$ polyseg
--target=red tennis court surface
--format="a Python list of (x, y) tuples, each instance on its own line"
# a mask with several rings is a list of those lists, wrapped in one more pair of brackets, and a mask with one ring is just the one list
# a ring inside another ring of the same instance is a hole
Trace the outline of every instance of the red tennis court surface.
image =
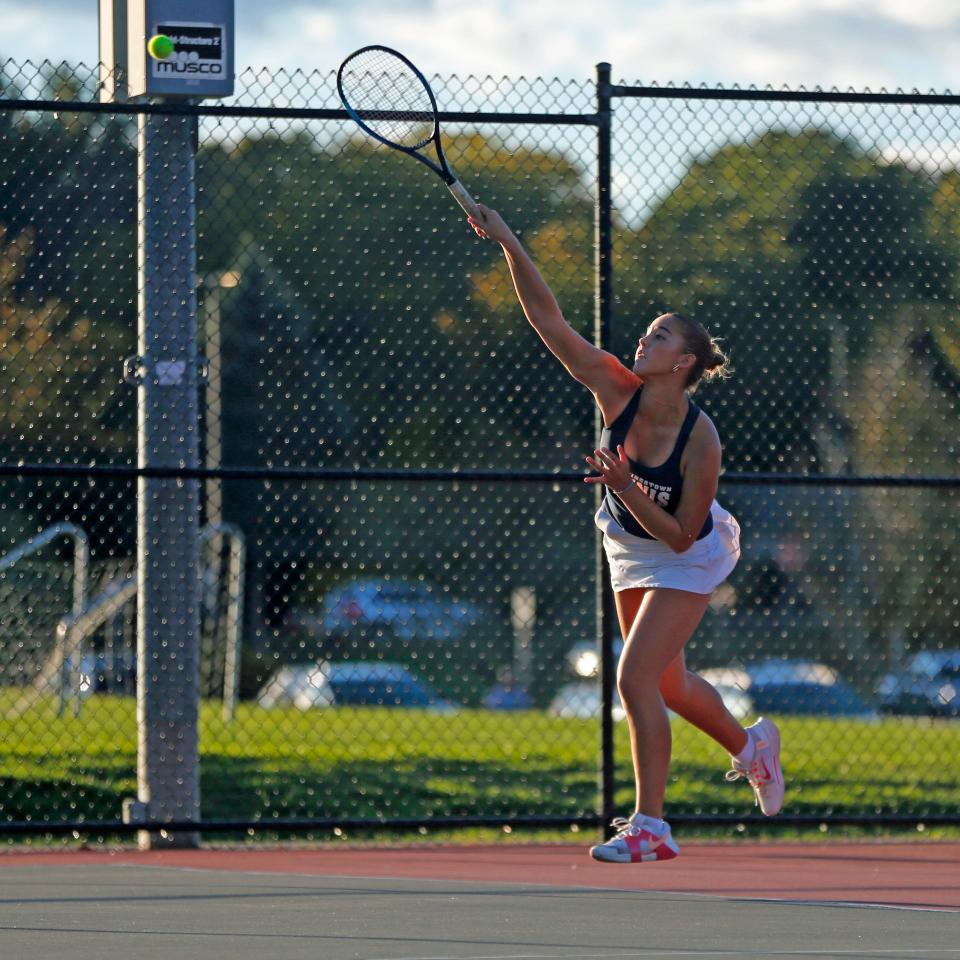
[(119, 864), (302, 876), (412, 879), (548, 885), (712, 895), (727, 898), (800, 902), (862, 904), (960, 911), (960, 843), (692, 843), (684, 844), (681, 858), (659, 864), (613, 865), (594, 863), (587, 854), (587, 846), (506, 844), (475, 846), (432, 846), (372, 848), (218, 849), (137, 852), (133, 851), (13, 852), (0, 855), (0, 868), (16, 866)]

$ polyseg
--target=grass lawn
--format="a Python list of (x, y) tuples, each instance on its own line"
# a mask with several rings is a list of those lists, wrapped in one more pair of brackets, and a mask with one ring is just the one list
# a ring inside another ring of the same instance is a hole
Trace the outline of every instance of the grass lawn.
[[(554, 718), (535, 711), (508, 714), (468, 709), (454, 716), (385, 708), (318, 710), (306, 713), (290, 708), (268, 710), (242, 703), (232, 724), (223, 723), (218, 703), (203, 704), (201, 720), (202, 810), (205, 819), (270, 820), (285, 818), (424, 818), (458, 816), (590, 815), (597, 809), (598, 723)], [(943, 721), (783, 718), (784, 762), (789, 791), (787, 811), (792, 814), (867, 813), (935, 814), (960, 810), (960, 722)], [(119, 820), (122, 799), (136, 795), (136, 732), (134, 699), (98, 696), (87, 701), (80, 716), (57, 717), (52, 701), (40, 701), (20, 713), (10, 695), (0, 702), (0, 816), (3, 821)], [(752, 814), (752, 795), (744, 783), (725, 784), (726, 757), (717, 745), (681, 721), (676, 721), (669, 812), (704, 815), (707, 834), (710, 814)], [(633, 802), (626, 726), (617, 724), (617, 801), (624, 810)]]

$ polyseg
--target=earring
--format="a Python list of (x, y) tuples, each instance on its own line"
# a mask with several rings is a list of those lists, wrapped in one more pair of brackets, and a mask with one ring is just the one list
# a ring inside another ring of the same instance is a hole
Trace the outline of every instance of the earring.
[(679, 369), (679, 361), (676, 361), (674, 365), (673, 364), (672, 372), (677, 372)]

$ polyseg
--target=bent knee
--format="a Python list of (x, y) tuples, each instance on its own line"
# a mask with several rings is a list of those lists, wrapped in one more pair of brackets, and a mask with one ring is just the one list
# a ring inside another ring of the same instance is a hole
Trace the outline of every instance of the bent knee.
[(654, 678), (639, 672), (628, 675), (621, 674), (617, 678), (617, 689), (622, 702), (626, 705), (638, 702), (656, 692), (658, 688), (658, 681)]

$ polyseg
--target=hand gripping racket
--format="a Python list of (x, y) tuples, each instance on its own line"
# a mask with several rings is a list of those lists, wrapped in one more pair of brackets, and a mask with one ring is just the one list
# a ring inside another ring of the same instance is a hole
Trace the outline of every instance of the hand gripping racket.
[[(485, 219), (474, 200), (450, 169), (442, 150), (437, 105), (434, 95), (424, 75), (405, 57), (397, 51), (378, 45), (369, 45), (349, 55), (340, 66), (337, 77), (337, 86), (340, 99), (351, 118), (368, 134), (383, 144), (413, 156), (439, 175), (463, 210), (476, 220)], [(432, 141), (438, 163), (420, 152)]]

